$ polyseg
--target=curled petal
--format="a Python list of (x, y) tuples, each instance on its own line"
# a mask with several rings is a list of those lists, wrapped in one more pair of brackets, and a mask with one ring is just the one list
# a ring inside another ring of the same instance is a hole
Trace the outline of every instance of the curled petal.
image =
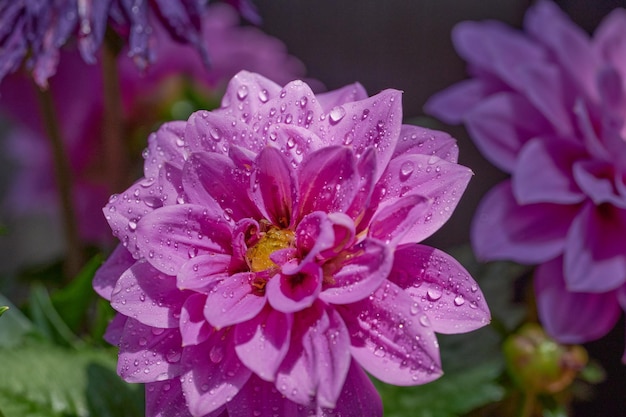
[(349, 331), (351, 342), (350, 350), (354, 359), (367, 371), (377, 378), (384, 382), (396, 385), (416, 385), (432, 381), (442, 374), (437, 340), (426, 315), (413, 307), (414, 301), (404, 290), (389, 281), (377, 289), (370, 298), (356, 303), (337, 307)]
[(204, 315), (210, 324), (219, 329), (243, 322), (252, 318), (258, 314), (265, 304), (265, 297), (255, 294), (253, 290), (252, 281), (255, 277), (254, 273), (247, 272), (232, 275), (218, 282), (208, 295), (204, 309)]
[(163, 329), (144, 325), (129, 317), (125, 324), (124, 331), (119, 344), (120, 349), (117, 370), (118, 374), (127, 382), (154, 382), (174, 378), (180, 375), (182, 371), (181, 364), (181, 355), (182, 347), (180, 334), (178, 329)]
[(317, 298), (321, 290), (322, 284), (322, 270), (316, 263), (307, 263), (301, 266), (295, 274), (278, 274), (269, 281), (266, 287), (268, 302), (277, 310), (286, 313), (296, 312), (311, 306)]
[(235, 328), (234, 340), (236, 344), (235, 349), (241, 361), (260, 378), (266, 381), (273, 381), (277, 371), (289, 348), (289, 343), (293, 321), (293, 316), (266, 307), (262, 312), (252, 319), (239, 324)]
[(621, 311), (614, 292), (598, 293), (572, 292), (567, 289), (563, 277), (563, 258), (559, 257), (541, 265), (536, 269), (534, 283), (538, 310), (540, 319), (547, 332), (562, 343), (578, 344), (597, 339), (605, 335), (618, 321)]
[(412, 311), (419, 310), (424, 312), (435, 332), (453, 334), (471, 331), (489, 324), (490, 318), (490, 312), (484, 297), (476, 282), (461, 264), (449, 255), (439, 250), (422, 245), (414, 244), (408, 244), (397, 248), (394, 254), (393, 267), (388, 279), (405, 291), (413, 300)]

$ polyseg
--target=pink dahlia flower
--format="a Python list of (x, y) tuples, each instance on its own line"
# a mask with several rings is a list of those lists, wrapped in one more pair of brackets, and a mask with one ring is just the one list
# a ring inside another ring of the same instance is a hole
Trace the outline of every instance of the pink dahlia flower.
[(508, 259), (524, 263), (539, 264), (535, 274), (535, 286), (540, 317), (549, 333), (565, 343), (580, 343), (601, 337), (613, 327), (626, 305), (626, 104), (626, 12), (619, 8), (607, 16), (591, 38), (572, 23), (553, 2), (541, 1), (527, 11), (523, 33), (496, 22), (463, 22), (453, 30), (453, 41), (460, 55), (467, 60), (472, 77), (433, 97), (426, 105), (427, 111), (450, 123), (464, 123), (477, 146), (492, 163), (511, 174), (511, 178), (492, 189), (480, 204), (473, 223), (472, 240), (477, 255), (484, 260)]
[(380, 399), (363, 369), (385, 382), (404, 386), (429, 382), (442, 374), (435, 332), (456, 333), (473, 330), (490, 322), (488, 308), (476, 283), (458, 262), (443, 252), (416, 243), (428, 237), (449, 218), (473, 173), (457, 163), (456, 141), (444, 133), (402, 124), (401, 93), (390, 89), (370, 98), (359, 84), (316, 96), (302, 80), (288, 83), (284, 88), (254, 73), (241, 72), (231, 80), (219, 110), (195, 112), (187, 121), (170, 122), (151, 135), (145, 155), (144, 177), (123, 193), (112, 196), (103, 213), (121, 243), (95, 277), (94, 287), (118, 312), (107, 333), (107, 340), (119, 346), (118, 372), (126, 381), (146, 383), (148, 416), (198, 416), (313, 415), (370, 416), (382, 414)]
[[(118, 65), (122, 99), (122, 114), (125, 132), (141, 141), (140, 150), (145, 144), (146, 132), (166, 114), (161, 107), (171, 106), (173, 102), (185, 102), (184, 90), (191, 88), (208, 96), (221, 97), (227, 81), (241, 69), (256, 71), (277, 82), (284, 83), (304, 75), (305, 69), (301, 62), (288, 54), (284, 44), (254, 27), (241, 27), (237, 13), (228, 5), (212, 5), (203, 21), (205, 46), (212, 58), (212, 65), (208, 68), (194, 49), (171, 40), (165, 31), (154, 31), (153, 36), (158, 41), (153, 50), (162, 58), (144, 71), (138, 71), (132, 60), (122, 53)], [(103, 173), (102, 160), (103, 87), (100, 66), (85, 64), (77, 52), (63, 52), (56, 76), (50, 80), (49, 88), (53, 97), (57, 116), (72, 168), (78, 225), (82, 239), (91, 243), (110, 242), (109, 227), (101, 216), (94, 216), (106, 202), (110, 193)], [(17, 161), (18, 168), (5, 202), (6, 209), (19, 214), (47, 211), (45, 215), (56, 216), (57, 196), (52, 159), (39, 112), (32, 110), (39, 108), (35, 88), (27, 77), (16, 74), (8, 77), (0, 87), (0, 108), (13, 124), (6, 141), (6, 152)], [(129, 142), (129, 151), (134, 146)]]

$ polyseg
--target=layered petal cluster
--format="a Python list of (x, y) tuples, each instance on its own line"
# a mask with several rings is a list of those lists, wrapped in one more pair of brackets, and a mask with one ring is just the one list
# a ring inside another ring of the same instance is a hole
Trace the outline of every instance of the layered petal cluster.
[[(208, 54), (203, 42), (203, 22), (208, 2), (195, 0), (49, 0), (17, 0), (3, 2), (0, 7), (0, 82), (8, 74), (17, 70), (24, 61), (39, 86), (47, 88), (49, 78), (55, 74), (59, 62), (60, 50), (70, 39), (75, 38), (80, 52), (85, 62), (94, 64), (108, 26), (115, 29), (129, 45), (128, 54), (141, 68), (155, 60), (153, 31), (165, 29), (173, 40), (191, 45), (196, 48), (208, 63)], [(250, 20), (258, 21), (258, 16), (248, 0), (233, 2)]]
[(626, 304), (626, 103), (626, 11), (617, 8), (605, 18), (592, 38), (574, 25), (556, 5), (549, 1), (539, 1), (526, 13), (523, 33), (497, 22), (463, 22), (454, 29), (453, 38), (457, 51), (467, 61), (471, 78), (449, 88), (429, 100), (426, 111), (449, 123), (464, 123), (477, 146), (494, 165), (511, 174), (511, 178), (493, 188), (481, 203), (473, 223), (472, 240), (477, 255), (484, 260), (507, 259), (540, 266), (536, 269), (535, 282), (539, 312), (544, 326), (554, 336), (565, 343), (580, 343), (601, 337), (613, 327)]
[[(207, 68), (203, 61), (193, 48), (173, 41), (165, 31), (155, 28), (152, 34), (155, 40), (154, 51), (162, 58), (141, 72), (123, 50), (118, 61), (119, 79), (122, 98), (122, 115), (125, 131), (144, 145), (133, 145), (129, 139), (129, 149), (145, 147), (145, 138), (154, 124), (170, 116), (162, 109), (175, 107), (178, 102), (187, 105), (186, 90), (202, 91), (204, 96), (221, 97), (227, 81), (240, 70), (245, 69), (258, 72), (278, 83), (285, 83), (306, 73), (303, 64), (293, 56), (287, 55), (285, 44), (253, 27), (241, 27), (237, 12), (226, 4), (211, 5), (203, 19), (204, 35), (203, 41), (212, 59), (211, 66)], [(101, 164), (103, 140), (103, 83), (99, 65), (87, 65), (76, 51), (63, 51), (55, 77), (50, 80), (49, 90), (52, 95), (61, 132), (70, 160), (75, 187), (75, 202), (81, 238), (91, 243), (110, 242), (110, 229), (101, 216), (94, 216), (106, 202), (110, 194)], [(57, 197), (52, 159), (41, 118), (37, 110), (39, 106), (36, 92), (28, 78), (20, 74), (13, 74), (5, 79), (0, 88), (0, 110), (11, 123), (5, 147), (6, 153), (16, 161), (17, 169), (4, 204), (6, 209), (16, 214), (31, 213), (54, 217)]]
[(370, 98), (359, 84), (316, 96), (303, 81), (293, 81), (282, 87), (257, 74), (242, 71), (231, 80), (219, 110), (195, 112), (187, 121), (168, 122), (149, 138), (143, 177), (122, 194), (112, 196), (103, 213), (121, 243), (94, 278), (94, 288), (119, 312), (107, 331), (107, 340), (119, 346), (118, 372), (126, 381), (146, 383), (147, 408), (149, 416), (258, 416), (280, 415), (377, 416), (382, 414), (380, 399), (364, 370), (389, 384), (412, 385), (432, 381), (442, 373), (435, 332), (456, 333), (472, 330), (489, 323), (489, 311), (478, 285), (458, 262), (443, 252), (417, 243), (429, 236), (449, 218), (472, 175), (469, 169), (457, 164), (457, 148), (454, 139), (443, 133), (402, 124), (401, 93), (389, 89)]

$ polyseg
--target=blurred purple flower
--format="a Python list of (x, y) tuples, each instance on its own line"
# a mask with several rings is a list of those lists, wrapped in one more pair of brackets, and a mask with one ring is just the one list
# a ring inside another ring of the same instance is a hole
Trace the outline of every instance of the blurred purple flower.
[[(204, 42), (205, 38), (203, 24), (208, 4), (206, 0), (16, 0), (0, 3), (0, 82), (8, 74), (16, 71), (25, 59), (27, 69), (31, 71), (36, 82), (42, 89), (47, 87), (49, 78), (55, 74), (59, 63), (60, 49), (74, 36), (77, 40), (77, 45), (84, 60), (91, 64), (95, 63), (109, 24), (129, 46), (128, 55), (142, 68), (154, 62), (157, 54), (154, 33), (165, 29), (173, 40), (194, 46), (207, 63), (209, 58)], [(249, 21), (258, 22), (259, 17), (250, 1), (230, 1)]]
[(626, 99), (626, 12), (618, 8), (605, 18), (592, 38), (574, 25), (553, 2), (541, 1), (527, 11), (523, 33), (496, 22), (463, 22), (453, 30), (453, 40), (459, 54), (469, 62), (470, 78), (433, 97), (426, 105), (426, 111), (449, 123), (464, 123), (477, 146), (494, 165), (511, 174), (511, 178), (492, 189), (481, 203), (473, 223), (472, 240), (477, 255), (484, 260), (508, 259), (523, 263), (540, 264), (535, 273), (535, 286), (540, 317), (548, 332), (564, 343), (580, 343), (601, 337), (613, 327), (626, 305)]
[(425, 384), (442, 374), (435, 332), (458, 333), (472, 330), (489, 323), (489, 310), (477, 285), (461, 265), (446, 253), (417, 243), (431, 235), (449, 218), (473, 173), (457, 163), (457, 146), (448, 134), (402, 124), (401, 94), (389, 89), (369, 98), (359, 83), (316, 96), (303, 81), (294, 81), (282, 87), (254, 73), (241, 72), (231, 80), (219, 110), (195, 112), (187, 121), (170, 122), (151, 135), (145, 156), (144, 177), (123, 193), (112, 196), (103, 212), (121, 243), (95, 277), (94, 287), (119, 312), (106, 333), (108, 341), (119, 346), (118, 372), (126, 381), (146, 383), (148, 416), (282, 415), (376, 416), (382, 414), (380, 399), (362, 368), (387, 383), (403, 385)]
[[(204, 18), (205, 44), (213, 62), (208, 69), (192, 47), (172, 41), (164, 30), (155, 30), (153, 36), (156, 41), (154, 49), (162, 58), (143, 71), (138, 70), (131, 59), (123, 54), (118, 61), (122, 98), (122, 110), (126, 131), (129, 135), (129, 148), (133, 147), (130, 137), (140, 140), (139, 150), (145, 145), (146, 134), (165, 116), (162, 107), (185, 102), (184, 89), (191, 88), (215, 100), (222, 95), (227, 81), (241, 69), (256, 71), (279, 83), (284, 83), (304, 75), (305, 69), (301, 62), (288, 54), (283, 43), (265, 34), (255, 27), (241, 27), (236, 11), (225, 5), (212, 5)], [(68, 151), (75, 181), (75, 198), (80, 232), (83, 239), (92, 243), (110, 242), (110, 230), (102, 216), (94, 216), (106, 202), (109, 194), (101, 165), (103, 109), (102, 78), (100, 67), (86, 64), (76, 51), (62, 52), (57, 75), (50, 80), (50, 87), (61, 129)], [(54, 179), (52, 161), (39, 113), (36, 92), (28, 78), (18, 73), (8, 77), (0, 86), (0, 110), (13, 122), (7, 138), (5, 148), (8, 154), (17, 161), (18, 167), (4, 206), (15, 213), (50, 211), (49, 215), (55, 215), (57, 195)]]

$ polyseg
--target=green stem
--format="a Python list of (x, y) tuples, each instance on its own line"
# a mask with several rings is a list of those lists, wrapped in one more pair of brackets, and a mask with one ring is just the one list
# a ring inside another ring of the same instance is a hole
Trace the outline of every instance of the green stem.
[(114, 46), (109, 42), (105, 41), (103, 45), (102, 65), (103, 73), (104, 105), (103, 128), (103, 147), (105, 171), (108, 181), (110, 194), (119, 192), (126, 186), (129, 164), (126, 147), (123, 138), (122, 103), (116, 57), (117, 53)]
[(49, 139), (52, 152), (57, 187), (60, 199), (62, 220), (66, 243), (66, 250), (65, 273), (71, 278), (77, 274), (82, 264), (82, 249), (78, 231), (76, 212), (74, 205), (71, 168), (68, 156), (65, 149), (61, 133), (56, 116), (53, 100), (50, 91), (37, 88), (40, 107), (47, 138)]

